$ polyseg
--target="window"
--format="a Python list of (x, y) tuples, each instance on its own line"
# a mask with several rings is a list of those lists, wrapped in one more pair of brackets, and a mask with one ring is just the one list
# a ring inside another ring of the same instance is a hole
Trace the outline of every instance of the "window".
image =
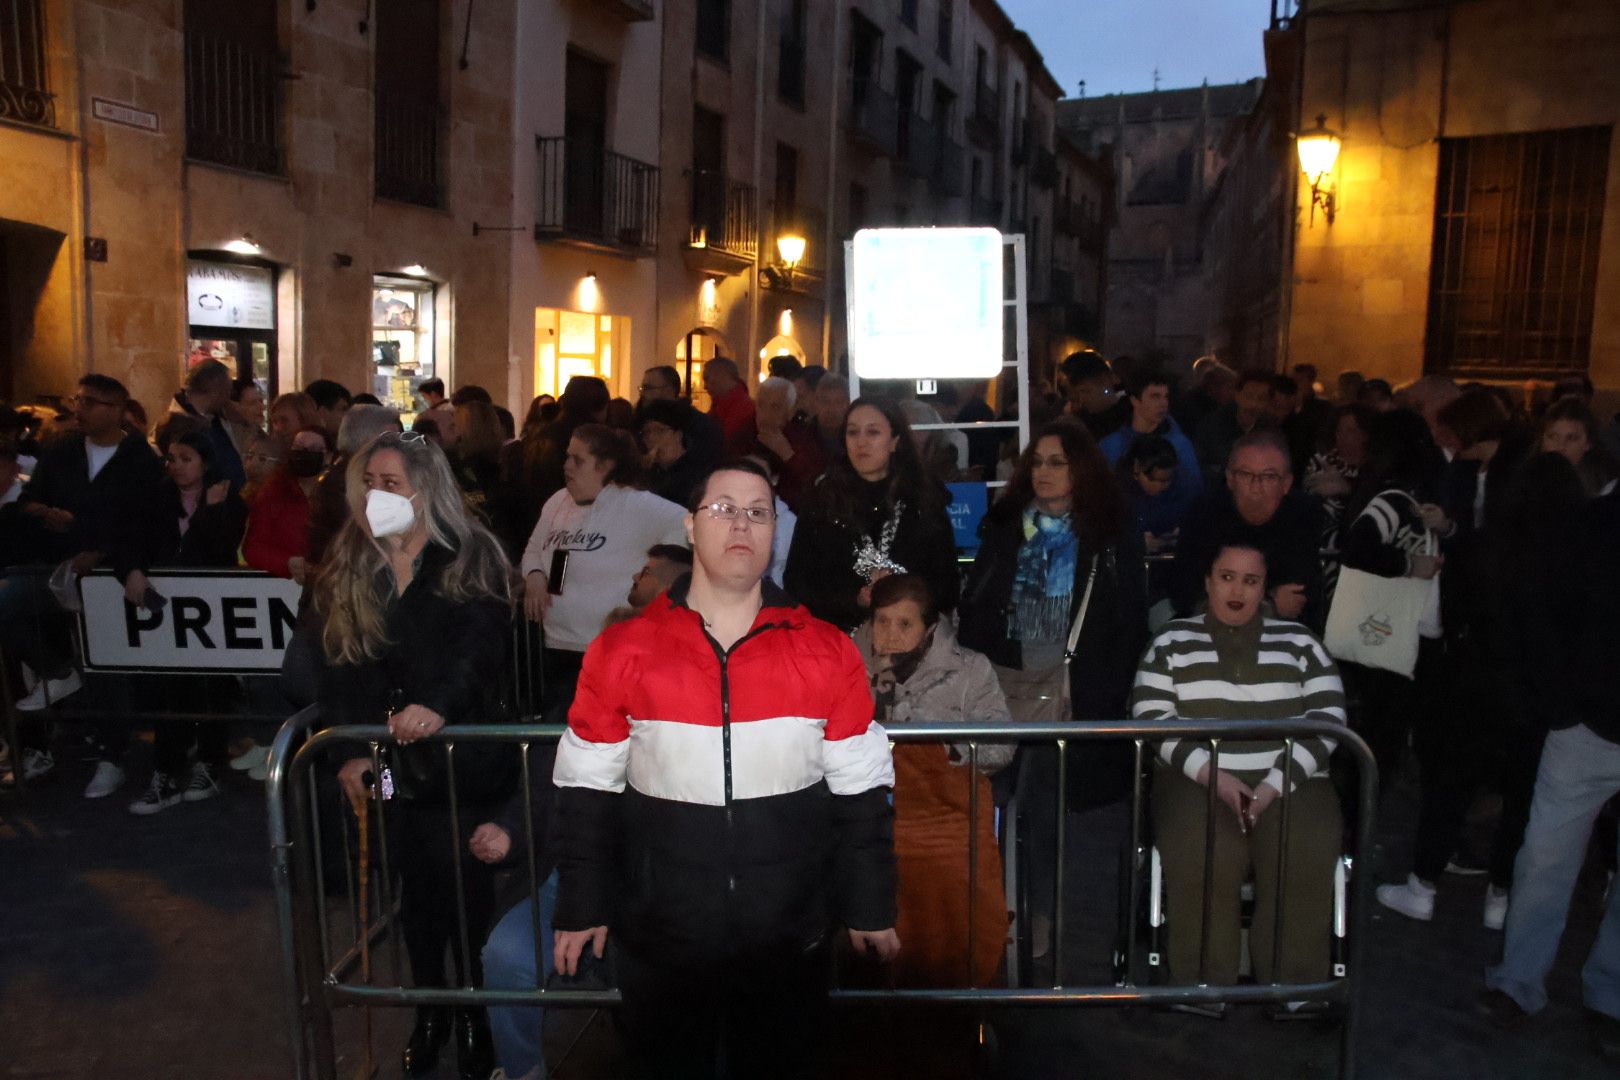
[(784, 7), (779, 43), (778, 78), (778, 97), (784, 101), (802, 108), (804, 103), (806, 43), (806, 0), (788, 0)]
[(54, 127), (54, 98), (48, 91), (45, 21), (45, 0), (0, 0), (0, 119)]
[(952, 5), (955, 0), (940, 0), (937, 25), (937, 55), (949, 65), (951, 58), (953, 39), (953, 14)]
[(792, 212), (797, 203), (797, 185), (799, 166), (799, 154), (795, 148), (787, 144), (778, 142), (776, 146), (775, 155), (775, 181), (774, 198), (778, 216)]
[(1605, 126), (1551, 132), (1441, 140), (1425, 356), (1427, 370), (1509, 376), (1585, 369), (1588, 363), (1610, 136)]
[(722, 63), (729, 62), (730, 0), (697, 0), (696, 50), (699, 54)]
[(435, 288), (432, 283), (408, 278), (376, 277), (374, 281), (372, 304), (372, 385), (367, 388), (387, 406), (400, 410), (406, 423), (423, 405), (416, 390), (422, 381), (436, 376), (435, 357), (434, 308)]
[(631, 319), (626, 316), (537, 307), (535, 311), (535, 394), (560, 395), (574, 375), (600, 377), (615, 389), (623, 382), (623, 373), (617, 381), (613, 365), (613, 355), (629, 356)]
[(249, 0), (228, 4), (199, 0), (185, 0), (184, 52), (186, 87), (186, 154), (192, 159), (270, 174), (283, 172), (281, 121), (281, 76), (275, 0)]
[(377, 196), (438, 208), (443, 202), (441, 167), (440, 65), (441, 61), (440, 0), (394, 0), (379, 7), (376, 20), (375, 109), (375, 188)]
[(607, 208), (607, 124), (610, 71), (607, 65), (570, 49), (565, 58), (563, 193), (565, 221), (577, 230), (606, 236), (605, 219)]
[(918, 0), (900, 0), (900, 20), (903, 25), (914, 30), (918, 27)]

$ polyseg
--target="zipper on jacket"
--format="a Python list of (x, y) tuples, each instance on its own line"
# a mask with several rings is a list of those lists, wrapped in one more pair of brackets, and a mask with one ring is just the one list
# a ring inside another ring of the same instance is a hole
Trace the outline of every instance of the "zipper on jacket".
[[(704, 628), (703, 633), (710, 643), (720, 667), (720, 684), (722, 719), (723, 785), (724, 816), (729, 840), (733, 825), (733, 784), (729, 673), (729, 655), (745, 642), (778, 624), (768, 623), (756, 627), (733, 643), (730, 650), (723, 649), (715, 638)], [(727, 880), (728, 892), (735, 893), (735, 876), (728, 873)]]

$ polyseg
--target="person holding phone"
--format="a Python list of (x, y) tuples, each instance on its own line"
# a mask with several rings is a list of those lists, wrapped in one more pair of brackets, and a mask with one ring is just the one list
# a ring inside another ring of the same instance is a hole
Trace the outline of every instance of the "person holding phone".
[(587, 646), (601, 631), (610, 613), (625, 599), (625, 584), (642, 564), (650, 547), (662, 543), (686, 545), (683, 507), (635, 486), (639, 456), (630, 434), (590, 422), (577, 427), (568, 443), (564, 464), (564, 487), (547, 500), (520, 562), (524, 580), (523, 604), (527, 618), (544, 626), (544, 713), (567, 707)]
[[(1240, 888), (1251, 864), (1255, 881), (1254, 919), (1249, 940), (1258, 982), (1310, 983), (1328, 978), (1334, 863), (1339, 855), (1343, 828), (1338, 797), (1327, 772), (1336, 739), (1301, 736), (1285, 760), (1286, 740), (1280, 738), (1223, 741), (1216, 763), (1206, 742), (1166, 738), (1159, 747), (1152, 794), (1152, 821), (1166, 880), (1170, 977), (1179, 984), (1235, 985), (1240, 967)], [(1324, 719), (1343, 725), (1347, 715), (1338, 669), (1318, 639), (1303, 625), (1263, 614), (1268, 562), (1258, 540), (1239, 531), (1220, 543), (1205, 576), (1206, 613), (1168, 623), (1146, 650), (1137, 673), (1131, 712), (1137, 719)], [(1206, 827), (1210, 785), (1215, 788), (1212, 896), (1204, 897)], [(1278, 848), (1283, 842), (1279, 804), (1290, 802), (1285, 880), (1278, 881)], [(1204, 904), (1211, 906), (1208, 970), (1200, 972)], [(1281, 956), (1273, 955), (1273, 924), (1279, 903), (1285, 910)]]
[[(123, 584), (127, 604), (152, 612), (166, 603), (145, 572), (154, 567), (228, 568), (236, 565), (236, 553), (244, 534), (247, 512), (229, 479), (214, 471), (216, 445), (204, 427), (188, 417), (171, 418), (161, 429), (157, 441), (167, 470), (146, 504), (153, 511), (133, 516), (112, 554), (113, 567)], [(154, 735), (154, 772), (145, 793), (128, 806), (132, 814), (151, 815), (180, 803), (206, 800), (221, 793), (214, 774), (227, 757), (227, 725), (221, 720), (184, 723), (158, 723)], [(178, 711), (200, 711), (230, 693), (232, 680), (217, 676), (148, 676), (135, 687), (138, 695), (161, 693), (162, 704)], [(117, 769), (128, 734), (103, 751)], [(152, 685), (157, 679), (167, 679), (168, 686)]]

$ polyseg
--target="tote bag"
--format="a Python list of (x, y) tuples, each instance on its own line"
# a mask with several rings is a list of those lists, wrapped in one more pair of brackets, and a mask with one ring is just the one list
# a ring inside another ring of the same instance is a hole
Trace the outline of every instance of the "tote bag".
[(1019, 669), (996, 666), (996, 671), (1012, 720), (1020, 722), (1054, 722), (1073, 719), (1069, 707), (1071, 692), (1069, 676), (1070, 666), (1089, 606), (1097, 575), (1098, 559), (1094, 555), (1080, 604), (1067, 639), (1064, 659), (1046, 668)]
[[(1405, 577), (1389, 578), (1342, 566), (1323, 638), (1328, 651), (1334, 658), (1413, 677), (1421, 638), (1440, 636), (1439, 575), (1429, 579)], [(1433, 538), (1431, 533), (1426, 546), (1432, 554)]]

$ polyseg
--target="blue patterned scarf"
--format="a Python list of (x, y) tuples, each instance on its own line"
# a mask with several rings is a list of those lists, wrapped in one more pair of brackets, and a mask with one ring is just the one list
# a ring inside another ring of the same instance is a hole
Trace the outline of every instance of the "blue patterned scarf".
[(1078, 558), (1078, 540), (1072, 528), (1072, 513), (1055, 517), (1044, 514), (1032, 507), (1025, 511), (1023, 519), (1024, 542), (1019, 551), (1012, 596), (1009, 635), (1020, 640), (1059, 641), (1066, 636)]

